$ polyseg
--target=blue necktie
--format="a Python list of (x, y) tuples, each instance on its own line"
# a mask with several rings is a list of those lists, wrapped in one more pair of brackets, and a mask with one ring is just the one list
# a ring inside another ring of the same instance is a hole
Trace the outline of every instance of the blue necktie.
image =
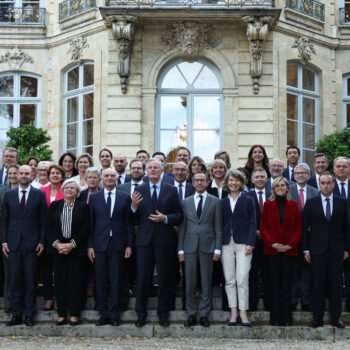
[(183, 200), (183, 195), (182, 184), (179, 184), (178, 189), (178, 191), (180, 202)]
[(328, 198), (326, 198), (326, 203), (327, 201), (326, 208), (326, 218), (329, 223), (331, 220), (331, 214), (330, 199)]
[(153, 185), (152, 201), (152, 202), (154, 210), (156, 210), (157, 204), (157, 190), (156, 192), (157, 186), (155, 185)]
[(345, 183), (341, 183), (340, 186), (341, 184), (341, 191), (340, 193), (341, 197), (345, 198), (346, 200), (346, 198)]

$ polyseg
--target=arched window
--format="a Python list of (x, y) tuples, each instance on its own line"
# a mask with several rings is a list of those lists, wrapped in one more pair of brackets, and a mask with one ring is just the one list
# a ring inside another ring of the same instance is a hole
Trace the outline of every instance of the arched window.
[(318, 136), (319, 104), (319, 90), (318, 73), (309, 67), (296, 63), (287, 63), (287, 145), (297, 145), (301, 151), (301, 158), (300, 160), (309, 164), (313, 164), (315, 147)]
[(10, 127), (18, 127), (24, 124), (30, 124), (40, 128), (41, 104), (41, 78), (36, 75), (22, 72), (18, 73), (10, 72), (0, 74), (0, 142), (3, 143), (7, 139), (6, 133)]
[(343, 126), (346, 127), (350, 128), (350, 74), (348, 74), (344, 76), (343, 81)]
[(162, 151), (167, 154), (176, 147), (182, 145), (187, 146), (191, 151), (193, 155), (199, 155), (207, 162), (211, 161), (216, 151), (222, 148), (223, 144), (222, 119), (223, 119), (223, 102), (221, 78), (217, 68), (208, 62), (200, 60), (190, 61), (183, 59), (175, 62), (165, 68), (161, 74), (158, 80), (157, 113), (156, 124), (156, 149)]
[(64, 75), (64, 139), (64, 151), (69, 151), (78, 154), (85, 152), (93, 155), (93, 121), (94, 99), (94, 65), (90, 61), (70, 68)]

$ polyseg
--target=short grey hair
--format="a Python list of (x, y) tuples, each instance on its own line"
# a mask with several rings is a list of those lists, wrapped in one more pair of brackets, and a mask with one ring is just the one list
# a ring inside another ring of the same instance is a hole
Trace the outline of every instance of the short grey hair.
[(51, 161), (40, 161), (38, 164), (38, 168), (41, 166), (45, 166), (49, 167), (53, 164), (52, 163)]
[(78, 183), (75, 179), (71, 178), (68, 179), (63, 182), (61, 189), (62, 191), (63, 192), (67, 184), (72, 183), (74, 183), (75, 186), (77, 191), (76, 198), (79, 197), (80, 193), (80, 187)]
[(186, 170), (189, 171), (188, 165), (184, 162), (183, 161), (179, 161), (175, 163), (174, 166), (174, 167), (178, 164), (185, 166)]
[(305, 163), (300, 163), (296, 165), (295, 170), (296, 172), (296, 169), (300, 167), (304, 169), (308, 172), (309, 176), (311, 173), (311, 171), (309, 165)]
[(86, 169), (85, 176), (87, 178), (90, 172), (91, 173), (97, 173), (99, 179), (101, 175), (99, 168), (95, 167), (90, 167)]
[(117, 177), (118, 175), (118, 174), (116, 170), (111, 168), (105, 168), (107, 169), (103, 169), (102, 173), (102, 177), (106, 171), (112, 171)]
[(159, 159), (155, 158), (150, 158), (148, 162), (147, 161), (146, 169), (147, 171), (150, 163), (151, 161), (152, 163), (152, 161), (157, 163), (162, 171), (164, 170), (164, 166), (162, 162)]
[(350, 162), (349, 158), (343, 156), (339, 156), (335, 158), (333, 162), (333, 166), (335, 166), (336, 162), (339, 160), (346, 160), (348, 162), (348, 166), (350, 166)]
[(230, 193), (230, 191), (228, 187), (228, 181), (230, 177), (234, 177), (233, 178), (238, 180), (241, 182), (240, 191), (242, 191), (244, 190), (245, 180), (243, 172), (242, 172), (239, 170), (232, 168), (230, 168), (226, 173), (224, 178), (223, 187), (224, 190)]

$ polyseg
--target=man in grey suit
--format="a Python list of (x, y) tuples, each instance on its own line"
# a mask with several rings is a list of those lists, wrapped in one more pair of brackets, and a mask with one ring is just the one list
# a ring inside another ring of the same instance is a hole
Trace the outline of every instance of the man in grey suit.
[(201, 284), (201, 295), (199, 307), (200, 324), (205, 327), (209, 327), (208, 315), (211, 308), (213, 261), (218, 261), (221, 255), (222, 237), (222, 214), (221, 203), (219, 199), (207, 193), (208, 180), (206, 174), (202, 173), (196, 173), (193, 179), (193, 185), (195, 189), (195, 194), (183, 200), (184, 222), (180, 225), (178, 243), (178, 254), (180, 263), (185, 261), (186, 291), (186, 307), (189, 317), (185, 324), (186, 327), (197, 325), (197, 308), (196, 303), (197, 267), (199, 261)]
[[(311, 269), (310, 264), (307, 263), (303, 257), (303, 252), (300, 246), (297, 266), (294, 271), (292, 283), (291, 298), (291, 309), (295, 311), (298, 297), (298, 291), (299, 279), (300, 281), (300, 293), (302, 308), (303, 311), (309, 311), (311, 308)], [(310, 178), (311, 172), (309, 166), (305, 163), (299, 163), (294, 170), (294, 175), (296, 182), (291, 184), (291, 199), (297, 201), (299, 204), (300, 210), (302, 211), (307, 200), (317, 196), (319, 194), (319, 190), (307, 184)]]

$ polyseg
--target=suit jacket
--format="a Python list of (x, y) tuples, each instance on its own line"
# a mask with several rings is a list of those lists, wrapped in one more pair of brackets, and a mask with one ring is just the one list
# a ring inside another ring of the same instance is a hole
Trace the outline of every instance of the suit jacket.
[(255, 247), (256, 239), (256, 231), (257, 229), (255, 207), (253, 198), (242, 192), (240, 196), (237, 200), (234, 211), (232, 212), (229, 197), (222, 199), (223, 227), (223, 245), (229, 244), (231, 236), (236, 244), (244, 244)]
[(68, 239), (63, 237), (61, 223), (61, 216), (64, 204), (64, 200), (59, 200), (52, 203), (48, 211), (46, 223), (46, 239), (48, 243), (48, 253), (54, 254), (58, 254), (58, 252), (52, 245), (57, 239), (61, 243), (68, 243), (72, 240), (75, 240), (76, 246), (69, 255), (79, 257), (86, 257), (87, 243), (90, 233), (90, 226), (89, 209), (88, 205), (77, 200), (75, 201), (72, 214), (71, 234), (71, 238)]
[[(138, 224), (138, 232), (136, 238), (136, 246), (147, 246), (154, 242), (154, 244), (161, 246), (176, 247), (177, 240), (174, 229), (174, 225), (179, 225), (183, 219), (183, 213), (177, 190), (174, 186), (168, 184), (163, 181), (162, 180), (156, 208), (153, 208), (149, 183), (144, 183), (138, 186), (137, 190), (141, 195), (143, 199), (140, 203), (138, 208), (135, 213)], [(168, 220), (168, 224), (162, 223), (154, 223), (149, 218), (150, 214), (154, 214), (156, 210), (167, 216)]]
[[(166, 173), (163, 174), (162, 182), (172, 185), (173, 185), (174, 181), (174, 177), (170, 176), (168, 173), (164, 174)], [(149, 180), (148, 175), (147, 175), (143, 177), (143, 182), (145, 183), (149, 183)]]
[(316, 175), (312, 175), (308, 181), (308, 185), (309, 185), (317, 189), (319, 189), (316, 178)]
[(22, 213), (19, 200), (18, 189), (9, 190), (9, 191), (5, 193), (3, 206), (2, 209), (2, 243), (7, 243), (10, 251), (15, 251), (18, 249), (22, 234), (27, 250), (35, 251), (39, 242), (40, 243), (44, 244), (45, 240), (45, 223), (47, 211), (47, 207), (45, 195), (42, 191), (31, 187), (26, 204), (24, 212)]
[[(51, 196), (50, 198), (51, 185), (46, 185), (48, 186), (41, 187), (40, 190), (44, 192), (46, 197), (47, 207), (49, 208), (51, 204)], [(63, 195), (61, 187), (61, 184), (55, 198), (55, 201), (58, 201), (63, 199)]]
[[(294, 183), (290, 185), (291, 193), (291, 198), (296, 201), (298, 202), (300, 210), (302, 211), (301, 203), (300, 198), (297, 187), (297, 185), (298, 184)], [(310, 185), (307, 185), (306, 188), (306, 201), (307, 201), (312, 198), (317, 196), (320, 192), (319, 190), (315, 188)], [(305, 207), (305, 202), (304, 205)]]
[[(122, 253), (126, 247), (133, 247), (133, 229), (130, 212), (131, 204), (131, 200), (130, 195), (117, 189), (114, 208), (113, 207), (112, 217), (108, 211), (103, 189), (91, 195), (89, 201), (91, 228), (91, 235), (88, 243), (88, 247), (92, 247), (98, 252), (105, 252), (111, 239), (115, 250)], [(110, 236), (110, 232), (112, 229), (112, 239)]]
[(298, 256), (298, 251), (297, 247), (301, 237), (302, 227), (300, 211), (298, 203), (292, 200), (287, 200), (285, 208), (283, 224), (280, 224), (280, 220), (278, 206), (276, 200), (265, 202), (263, 209), (260, 225), (260, 229), (261, 237), (264, 242), (264, 255), (276, 255), (279, 253), (270, 246), (275, 243), (280, 243), (284, 245), (289, 245), (293, 248), (285, 253), (288, 256)]
[(2, 180), (3, 176), (4, 168), (1, 168), (0, 171), (0, 184), (7, 185), (7, 181), (8, 177), (6, 173), (5, 181), (3, 184), (3, 178)]
[(310, 255), (326, 255), (330, 253), (334, 255), (343, 255), (345, 251), (350, 251), (350, 231), (348, 210), (346, 201), (344, 198), (333, 195), (333, 209), (330, 223), (327, 221), (323, 210), (321, 194), (307, 201), (302, 214), (303, 220), (303, 251), (310, 251)]
[[(336, 180), (335, 185), (333, 190), (333, 194), (339, 196), (341, 196), (340, 193), (339, 187), (337, 182)], [(347, 198), (346, 198), (349, 209), (350, 211), (350, 181), (348, 181), (348, 194)]]
[[(212, 195), (218, 198), (219, 198), (218, 191), (218, 190), (215, 186), (214, 188), (210, 187), (212, 186), (213, 179), (209, 184), (207, 188), (207, 192)], [(228, 196), (228, 192), (226, 192), (223, 188), (222, 193), (222, 198), (220, 199), (223, 199), (227, 197)]]
[(80, 192), (80, 194), (78, 198), (79, 201), (83, 203), (87, 203), (88, 195), (88, 190), (89, 192), (88, 188)]
[[(255, 207), (256, 221), (258, 231), (260, 229), (260, 225), (261, 217), (262, 213), (257, 195), (255, 189), (251, 189), (247, 194), (249, 196), (253, 198)], [(271, 188), (269, 191), (266, 185), (265, 187), (265, 202), (270, 198), (271, 194)]]
[(208, 194), (205, 201), (200, 219), (198, 219), (193, 195), (183, 200), (182, 204), (184, 215), (184, 219), (179, 229), (178, 246), (178, 251), (183, 251), (186, 253), (195, 253), (198, 249), (203, 253), (213, 253), (215, 249), (221, 250), (222, 244), (222, 214), (221, 203), (219, 199), (209, 194)]
[(284, 169), (282, 175), (285, 178), (290, 182), (296, 182), (293, 174), (292, 178), (290, 177), (289, 168), (290, 167), (288, 167)]
[[(185, 184), (185, 191), (184, 198), (186, 198), (194, 194), (195, 192), (195, 191), (192, 184), (186, 181)], [(170, 182), (171, 185), (175, 186), (174, 178), (171, 184)]]
[(124, 183), (123, 184), (131, 182), (132, 176), (131, 178), (131, 174), (126, 174)]

